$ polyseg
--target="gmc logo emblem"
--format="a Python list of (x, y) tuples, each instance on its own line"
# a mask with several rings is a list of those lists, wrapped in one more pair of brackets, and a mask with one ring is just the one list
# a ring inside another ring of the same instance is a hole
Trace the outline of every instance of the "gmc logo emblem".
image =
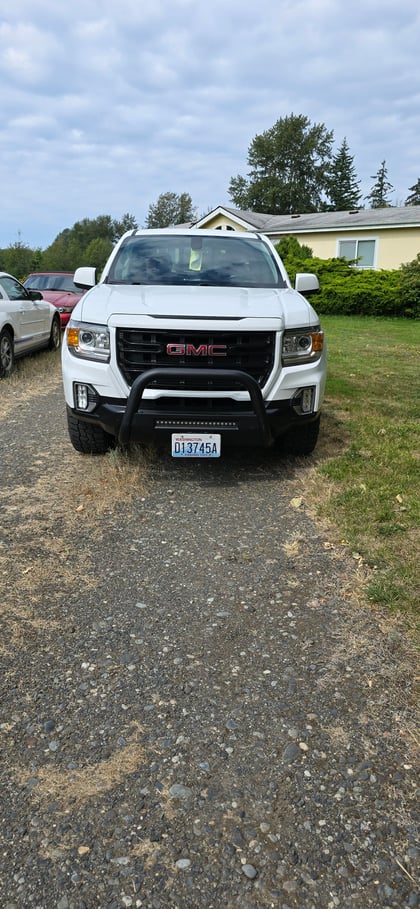
[(166, 347), (166, 353), (170, 356), (184, 356), (191, 357), (210, 356), (227, 357), (227, 345), (221, 344), (200, 344), (196, 347), (194, 344), (176, 343), (168, 343)]

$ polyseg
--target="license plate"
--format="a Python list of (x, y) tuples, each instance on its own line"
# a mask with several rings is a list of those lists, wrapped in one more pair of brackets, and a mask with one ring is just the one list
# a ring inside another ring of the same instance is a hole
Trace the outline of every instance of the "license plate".
[(211, 458), (220, 457), (221, 451), (221, 438), (220, 434), (172, 434), (172, 457), (180, 457)]

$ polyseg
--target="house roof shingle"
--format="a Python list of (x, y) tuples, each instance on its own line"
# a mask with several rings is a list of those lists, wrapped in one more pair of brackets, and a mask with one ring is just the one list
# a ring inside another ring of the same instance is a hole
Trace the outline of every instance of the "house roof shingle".
[(224, 212), (260, 231), (285, 233), (348, 230), (378, 229), (406, 227), (420, 227), (420, 206), (389, 207), (378, 209), (361, 209), (343, 212), (323, 212), (303, 214), (279, 215), (273, 215), (249, 211), (243, 211), (224, 206), (220, 206), (199, 220), (198, 225), (206, 221), (217, 212)]

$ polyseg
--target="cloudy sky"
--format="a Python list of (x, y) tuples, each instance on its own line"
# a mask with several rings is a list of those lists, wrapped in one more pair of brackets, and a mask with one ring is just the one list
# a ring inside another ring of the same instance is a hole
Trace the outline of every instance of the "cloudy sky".
[(303, 0), (137, 0), (0, 0), (0, 248), (20, 240), (32, 247), (47, 247), (60, 231), (79, 220), (105, 214), (118, 218), (129, 211), (143, 227), (151, 203), (163, 192), (190, 193), (198, 216), (220, 204), (232, 204), (228, 195), (230, 177), (247, 173), (247, 152), (253, 138), (293, 112), (333, 130), (336, 150), (346, 136), (363, 192), (369, 192), (383, 159), (394, 190), (392, 204), (403, 204), (410, 188), (420, 176), (420, 3), (414, 0)]

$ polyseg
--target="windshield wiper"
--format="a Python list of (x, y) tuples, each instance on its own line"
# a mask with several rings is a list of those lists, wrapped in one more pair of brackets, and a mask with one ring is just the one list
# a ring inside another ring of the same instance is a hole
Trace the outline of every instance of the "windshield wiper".
[(107, 279), (104, 283), (106, 283), (110, 285), (119, 286), (136, 286), (143, 285), (148, 282), (137, 281), (111, 280)]

